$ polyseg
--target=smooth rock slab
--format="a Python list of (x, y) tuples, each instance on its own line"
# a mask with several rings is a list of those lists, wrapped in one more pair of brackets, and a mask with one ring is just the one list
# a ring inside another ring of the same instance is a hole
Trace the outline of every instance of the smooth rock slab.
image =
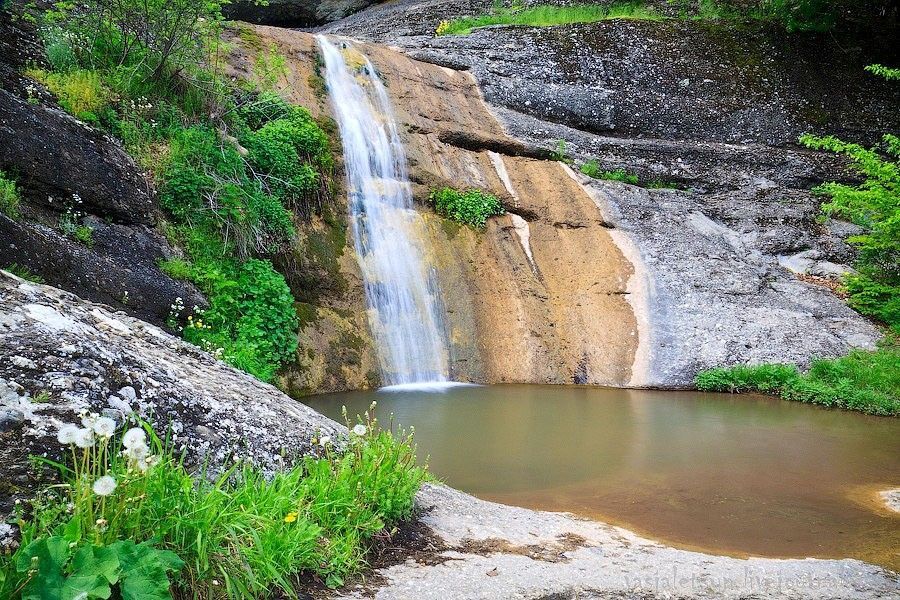
[(375, 598), (379, 600), (536, 599), (554, 600), (616, 598), (700, 598), (871, 599), (900, 597), (900, 581), (895, 573), (855, 560), (732, 558), (670, 548), (616, 527), (560, 513), (540, 512), (482, 501), (444, 486), (425, 485), (418, 495), (418, 504), (425, 512), (422, 519), (451, 549), (440, 554), (444, 561), (430, 566), (408, 562), (377, 571), (386, 583), (377, 590), (358, 590), (342, 598)]

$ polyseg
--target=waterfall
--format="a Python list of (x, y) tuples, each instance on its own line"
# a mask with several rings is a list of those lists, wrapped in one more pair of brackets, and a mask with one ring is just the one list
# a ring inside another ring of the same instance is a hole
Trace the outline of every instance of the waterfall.
[(346, 41), (333, 42), (323, 36), (317, 36), (325, 61), (327, 88), (342, 140), (351, 230), (364, 282), (369, 324), (373, 334), (385, 385), (396, 385), (447, 381), (448, 363), (440, 290), (434, 270), (426, 267), (422, 249), (426, 229), (421, 215), (413, 209), (404, 150), (385, 88), (368, 58)]

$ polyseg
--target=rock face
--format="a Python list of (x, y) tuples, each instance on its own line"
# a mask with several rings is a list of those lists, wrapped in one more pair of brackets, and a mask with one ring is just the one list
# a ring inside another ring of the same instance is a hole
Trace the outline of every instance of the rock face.
[(0, 144), (5, 148), (0, 160), (0, 170), (23, 174), (23, 185), (34, 202), (60, 210), (76, 196), (81, 199), (76, 209), (106, 217), (117, 223), (151, 225), (156, 221), (148, 185), (122, 148), (101, 133), (58, 110), (28, 103), (4, 90), (0, 90)]
[[(606, 227), (631, 266), (622, 276), (624, 296), (630, 301), (638, 342), (628, 384), (668, 387), (690, 385), (698, 369), (743, 362), (790, 361), (805, 365), (812, 356), (836, 356), (854, 347), (872, 348), (880, 333), (827, 289), (799, 280), (795, 273), (834, 277), (852, 263), (853, 251), (842, 241), (853, 227), (839, 222), (817, 223), (819, 200), (808, 192), (815, 183), (847, 174), (845, 162), (834, 156), (799, 149), (794, 142), (802, 132), (832, 133), (870, 144), (900, 126), (895, 108), (900, 100), (900, 90), (865, 74), (863, 65), (898, 58), (888, 36), (874, 36), (864, 49), (818, 35), (788, 35), (772, 27), (756, 24), (615, 21), (549, 28), (491, 27), (463, 36), (433, 37), (434, 29), (443, 18), (485, 12), (487, 2), (405, 1), (377, 6), (320, 30), (394, 45), (413, 58), (440, 66), (444, 73), (421, 65), (406, 69), (387, 86), (409, 131), (411, 172), (423, 186), (447, 183), (509, 193), (509, 185), (498, 185), (483, 153), (497, 151), (506, 166), (517, 161), (510, 154), (544, 157), (563, 139), (567, 155), (579, 162), (596, 158), (601, 170), (625, 169), (647, 183), (661, 180), (677, 190), (656, 190), (575, 176), (596, 206), (595, 220)], [(472, 74), (500, 127), (466, 119), (472, 108), (448, 109), (439, 98), (451, 92), (449, 69), (464, 70)], [(493, 273), (528, 298), (528, 260), (520, 256), (517, 268)], [(530, 228), (554, 212), (553, 206), (530, 204), (518, 198), (519, 215)], [(484, 362), (490, 346), (503, 347), (507, 339), (496, 337), (471, 349)], [(491, 225), (470, 254), (474, 264), (494, 234)], [(389, 81), (393, 73), (382, 61), (394, 61), (375, 49), (373, 61)], [(622, 336), (608, 329), (606, 335), (592, 336), (595, 344), (621, 343)], [(531, 249), (540, 273), (554, 272), (554, 263), (541, 263), (538, 250)], [(549, 337), (571, 345), (573, 338), (555, 326)], [(510, 222), (501, 226), (510, 235), (527, 230)], [(474, 371), (473, 378), (493, 381), (491, 370)], [(571, 309), (580, 306), (576, 291), (568, 289)], [(507, 210), (517, 213), (515, 194), (508, 194)], [(446, 269), (451, 289), (457, 286), (457, 275)], [(828, 56), (828, 71), (814, 67)], [(459, 159), (464, 150), (482, 159)], [(601, 251), (579, 265), (603, 259)], [(409, 91), (420, 83), (433, 90)], [(495, 143), (508, 135), (515, 143)], [(541, 381), (531, 373), (522, 380)]]
[(25, 495), (39, 483), (29, 468), (28, 456), (34, 454), (58, 458), (61, 450), (55, 438), (59, 422), (77, 422), (76, 415), (81, 409), (106, 414), (120, 421), (133, 411), (151, 420), (160, 433), (170, 428), (178, 443), (184, 445), (189, 461), (195, 464), (206, 458), (215, 466), (240, 457), (271, 471), (285, 466), (295, 458), (311, 451), (311, 438), (317, 431), (337, 435), (343, 428), (273, 388), (147, 323), (56, 289), (29, 283), (0, 270), (0, 483), (0, 512), (8, 511), (15, 496)]
[(223, 6), (223, 12), (226, 18), (267, 25), (292, 26), (309, 26), (338, 20), (379, 2), (379, 0), (270, 0), (264, 4), (249, 0), (237, 0)]
[(369, 590), (346, 593), (341, 598), (374, 598), (378, 600), (434, 600), (485, 598), (500, 600), (526, 598), (545, 600), (630, 598), (734, 599), (743, 598), (839, 600), (895, 598), (900, 591), (897, 575), (856, 560), (819, 560), (735, 559), (670, 548), (642, 538), (625, 530), (559, 513), (539, 512), (484, 502), (445, 487), (426, 484), (416, 500), (423, 511), (422, 520), (446, 546), (443, 552), (423, 565), (411, 561), (377, 571), (377, 582)]

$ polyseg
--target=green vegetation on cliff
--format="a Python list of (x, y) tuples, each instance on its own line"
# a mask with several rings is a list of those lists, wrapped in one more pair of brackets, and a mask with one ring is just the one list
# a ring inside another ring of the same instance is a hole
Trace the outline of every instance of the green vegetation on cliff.
[(0, 171), (0, 212), (13, 219), (18, 218), (20, 198), (18, 190), (15, 181), (11, 179), (2, 171)]
[(511, 25), (550, 26), (574, 23), (589, 23), (612, 19), (628, 19), (659, 20), (663, 18), (657, 11), (641, 2), (621, 2), (608, 5), (599, 5), (589, 4), (569, 6), (541, 5), (527, 8), (517, 5), (507, 8), (496, 8), (490, 14), (444, 21), (437, 28), (437, 35), (467, 34), (476, 28), (494, 25)]
[(57, 600), (119, 597), (129, 599), (163, 600), (174, 597), (233, 598), (296, 597), (295, 587), (299, 573), (311, 573), (334, 587), (362, 569), (374, 536), (412, 515), (414, 495), (425, 477), (425, 470), (416, 466), (411, 436), (380, 429), (368, 415), (366, 421), (355, 424), (341, 440), (320, 436), (315, 441), (319, 455), (302, 459), (294, 467), (269, 476), (250, 464), (237, 463), (215, 476), (187, 471), (171, 440), (160, 440), (145, 423), (116, 436), (116, 422), (106, 417), (87, 415), (82, 426), (62, 425), (58, 440), (70, 449), (71, 459), (66, 466), (36, 459), (59, 470), (66, 483), (48, 488), (31, 502), (27, 512), (21, 504), (15, 511), (15, 523), (21, 530), (21, 545), (12, 554), (0, 553), (0, 597)]
[(627, 19), (657, 21), (672, 18), (715, 21), (724, 19), (737, 20), (748, 19), (777, 22), (789, 31), (829, 31), (840, 21), (864, 9), (876, 12), (885, 12), (891, 9), (889, 0), (865, 0), (861, 2), (850, 0), (667, 0), (663, 11), (650, 0), (637, 0), (629, 2), (615, 2), (610, 4), (540, 5), (525, 7), (519, 0), (515, 0), (507, 6), (496, 6), (487, 14), (442, 21), (436, 29), (436, 35), (466, 35), (476, 28), (497, 25), (551, 26), (581, 23), (591, 23), (614, 19)]
[(500, 200), (491, 194), (475, 189), (461, 191), (447, 187), (432, 191), (429, 197), (438, 213), (460, 223), (466, 224), (478, 228), (483, 228), (488, 217), (503, 214), (503, 209)]
[[(223, 75), (221, 2), (136, 2), (112, 3), (90, 0), (82, 5), (61, 3), (45, 14), (41, 27), (51, 69), (29, 69), (27, 74), (47, 87), (67, 112), (120, 138), (137, 162), (152, 174), (169, 221), (163, 228), (170, 242), (184, 249), (184, 258), (166, 261), (160, 266), (171, 275), (194, 282), (209, 299), (209, 308), (183, 307), (174, 297), (171, 323), (188, 339), (265, 381), (270, 381), (281, 364), (292, 359), (297, 345), (294, 300), (282, 275), (275, 270), (269, 258), (289, 247), (295, 236), (295, 223), (322, 209), (332, 166), (329, 139), (304, 108), (289, 105), (274, 92), (263, 92), (246, 82), (233, 82)], [(93, 241), (79, 213), (72, 211), (60, 228), (89, 246)], [(284, 59), (271, 51), (259, 61), (263, 86), (268, 87)]]

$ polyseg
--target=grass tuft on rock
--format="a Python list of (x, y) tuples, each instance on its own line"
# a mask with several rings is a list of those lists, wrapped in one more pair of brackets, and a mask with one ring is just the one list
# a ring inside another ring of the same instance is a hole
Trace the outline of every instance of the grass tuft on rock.
[(437, 28), (436, 35), (467, 35), (477, 28), (496, 25), (552, 26), (579, 23), (590, 23), (612, 19), (662, 20), (664, 17), (651, 7), (641, 2), (621, 2), (608, 5), (586, 4), (570, 6), (540, 5), (529, 8), (514, 7), (497, 9), (486, 15), (467, 17), (442, 22)]

